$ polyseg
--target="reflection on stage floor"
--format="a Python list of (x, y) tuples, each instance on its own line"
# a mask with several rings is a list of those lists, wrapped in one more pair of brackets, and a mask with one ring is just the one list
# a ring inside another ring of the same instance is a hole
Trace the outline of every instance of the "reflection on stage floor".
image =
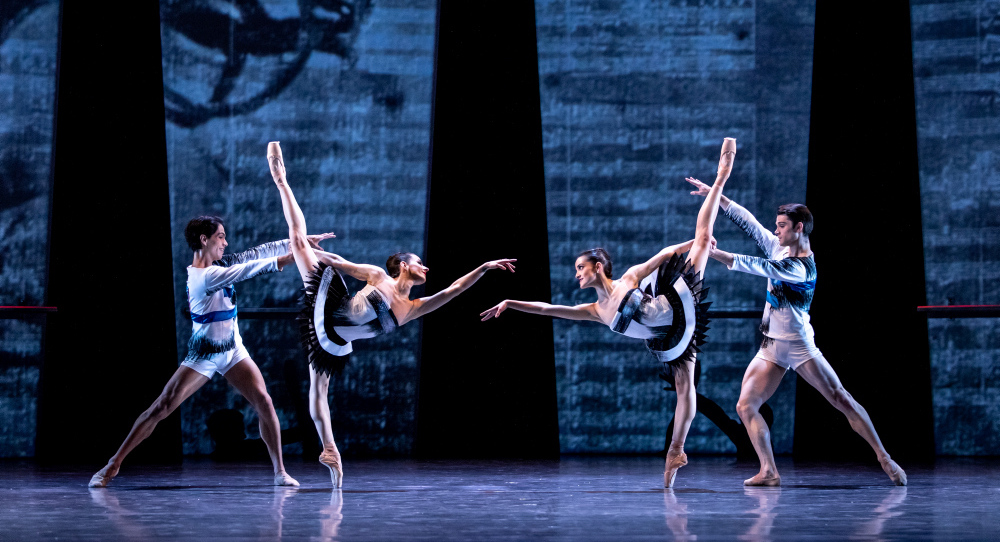
[(94, 540), (187, 540), (240, 539), (289, 540), (411, 539), (458, 540), (523, 539), (606, 540), (620, 539), (729, 540), (924, 540), (995, 539), (1000, 515), (1000, 461), (984, 459), (939, 459), (934, 465), (906, 465), (910, 486), (894, 488), (874, 460), (866, 465), (779, 461), (784, 486), (777, 488), (744, 488), (741, 481), (755, 473), (755, 464), (735, 462), (732, 458), (691, 456), (689, 465), (680, 471), (674, 489), (662, 489), (662, 459), (651, 457), (567, 456), (551, 461), (470, 461), (346, 460), (343, 490), (332, 490), (326, 468), (312, 461), (287, 460), (288, 471), (303, 484), (300, 488), (272, 487), (269, 465), (188, 460), (177, 466), (126, 466), (107, 489), (87, 489), (92, 469), (41, 467), (26, 461), (4, 461), (0, 519), (4, 540), (49, 539)]

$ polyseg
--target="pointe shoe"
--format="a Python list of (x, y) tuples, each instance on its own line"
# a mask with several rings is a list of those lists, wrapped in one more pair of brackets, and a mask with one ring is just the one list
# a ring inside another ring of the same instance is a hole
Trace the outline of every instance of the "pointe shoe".
[(273, 141), (268, 143), (267, 150), (267, 157), (272, 176), (275, 182), (284, 182), (284, 178), (286, 173), (283, 161), (283, 157), (279, 142)]
[(751, 478), (744, 481), (744, 486), (752, 486), (775, 487), (780, 486), (780, 475), (775, 474), (771, 476), (766, 476), (761, 473), (759, 473)]
[(896, 486), (907, 486), (907, 476), (905, 472), (897, 463), (887, 456), (882, 460), (879, 461), (883, 469)]
[(330, 470), (332, 484), (336, 488), (341, 488), (342, 484), (343, 474), (341, 463), (341, 457), (335, 443), (325, 447), (319, 458), (319, 462), (325, 466)]
[(673, 450), (668, 450), (666, 461), (664, 476), (664, 488), (672, 488), (676, 477), (677, 471), (683, 466), (687, 465), (687, 455), (682, 451), (673, 454)]
[(736, 142), (735, 138), (730, 138), (725, 138), (722, 146), (718, 170), (718, 177), (725, 179), (728, 178), (731, 173), (736, 153)]
[(282, 486), (297, 487), (301, 484), (294, 479), (285, 472), (281, 472), (274, 475), (274, 486)]
[(105, 488), (107, 486), (117, 473), (117, 469), (111, 470), (108, 465), (101, 469), (101, 470), (94, 474), (88, 484), (88, 488)]

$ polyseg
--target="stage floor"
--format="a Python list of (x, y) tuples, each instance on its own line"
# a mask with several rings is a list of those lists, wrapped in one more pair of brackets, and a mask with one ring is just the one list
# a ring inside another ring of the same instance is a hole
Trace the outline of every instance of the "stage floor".
[(933, 465), (904, 465), (910, 478), (908, 487), (893, 487), (874, 461), (869, 465), (808, 463), (779, 460), (784, 485), (779, 488), (744, 488), (741, 482), (756, 472), (755, 464), (739, 464), (727, 457), (691, 457), (672, 490), (662, 489), (662, 460), (655, 457), (568, 456), (552, 461), (469, 461), (347, 460), (343, 490), (333, 491), (325, 467), (291, 458), (287, 470), (303, 484), (299, 489), (272, 487), (269, 465), (188, 460), (181, 466), (128, 466), (106, 490), (85, 487), (93, 470), (45, 468), (23, 461), (0, 461), (0, 539), (131, 540), (373, 540), (479, 540), (502, 539), (610, 540), (672, 539), (683, 540), (996, 540), (1000, 532), (1000, 460), (939, 460)]

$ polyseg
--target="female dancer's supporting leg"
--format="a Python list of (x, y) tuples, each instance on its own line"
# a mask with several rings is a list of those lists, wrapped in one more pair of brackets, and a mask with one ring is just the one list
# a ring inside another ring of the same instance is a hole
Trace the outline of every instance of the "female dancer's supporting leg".
[[(279, 142), (269, 142), (267, 149), (267, 157), (272, 177), (280, 193), (284, 215), (289, 229), (290, 248), (302, 279), (306, 283), (311, 272), (318, 267), (318, 260), (309, 242), (305, 219), (288, 183)], [(329, 468), (333, 485), (337, 488), (341, 487), (343, 475), (340, 454), (333, 437), (331, 420), (327, 395), (330, 375), (319, 373), (310, 365), (310, 378), (309, 401), (310, 413), (324, 448), (319, 458), (320, 463)]]
[[(673, 371), (677, 400), (675, 410), (673, 434), (667, 451), (664, 478), (665, 487), (672, 487), (678, 469), (688, 463), (683, 448), (690, 426), (696, 413), (696, 393), (694, 380), (695, 370), (695, 361), (685, 361), (673, 367)], [(708, 260), (712, 242), (714, 225), (723, 188), (732, 170), (736, 149), (735, 138), (725, 138), (722, 148), (717, 177), (698, 214), (694, 241), (688, 259), (695, 272), (703, 275)]]

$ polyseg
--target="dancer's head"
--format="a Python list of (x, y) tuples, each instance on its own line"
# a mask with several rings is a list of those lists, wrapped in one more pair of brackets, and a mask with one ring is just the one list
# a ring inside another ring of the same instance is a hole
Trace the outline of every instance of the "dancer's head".
[(221, 258), (227, 243), (222, 219), (215, 216), (199, 216), (189, 221), (185, 229), (185, 239), (189, 247), (195, 252), (201, 251), (215, 259)]
[(430, 269), (423, 265), (421, 259), (413, 253), (404, 252), (400, 252), (388, 257), (386, 264), (386, 268), (391, 278), (407, 278), (414, 281), (415, 284), (423, 284), (426, 280), (426, 274)]
[(599, 275), (603, 274), (608, 279), (612, 278), (612, 264), (611, 257), (605, 249), (601, 248), (595, 248), (581, 252), (575, 262), (574, 268), (576, 273), (575, 277), (581, 288), (585, 288), (595, 286)]
[(777, 212), (775, 236), (777, 236), (781, 246), (789, 246), (798, 242), (801, 237), (808, 238), (812, 231), (813, 227), (813, 216), (809, 210), (805, 205), (794, 203), (790, 203), (779, 206)]

